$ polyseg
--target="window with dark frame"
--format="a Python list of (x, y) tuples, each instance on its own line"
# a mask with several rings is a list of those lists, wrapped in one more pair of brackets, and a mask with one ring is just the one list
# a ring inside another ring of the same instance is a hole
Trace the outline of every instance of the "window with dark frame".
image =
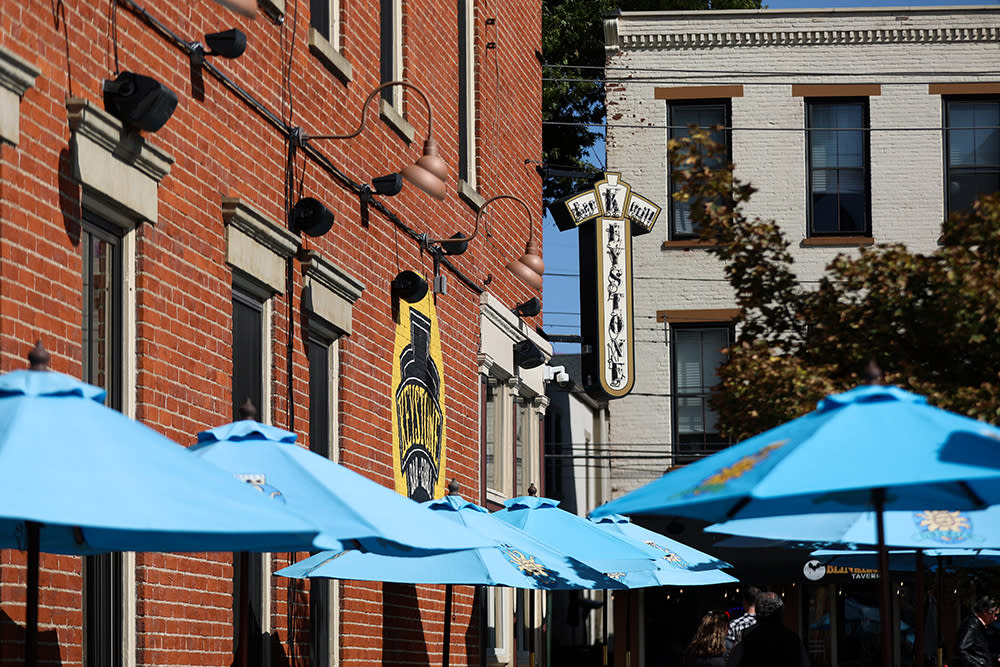
[[(331, 0), (310, 0), (310, 27), (314, 28), (321, 36), (329, 42), (333, 42), (333, 33), (331, 21)], [(336, 47), (337, 43), (332, 45)]]
[[(709, 161), (709, 166), (720, 166), (730, 159), (730, 133), (727, 129), (730, 125), (730, 100), (676, 101), (668, 103), (669, 139), (678, 139), (690, 136), (692, 126), (706, 129), (720, 127), (724, 129), (713, 130), (710, 134), (711, 139), (725, 147), (725, 155), (721, 155)], [(690, 217), (692, 202), (681, 202), (674, 199), (672, 195), (680, 189), (680, 184), (675, 180), (672, 172), (668, 174), (670, 198), (669, 197), (670, 219), (669, 234), (670, 240), (698, 239), (699, 233), (698, 227)]]
[[(307, 350), (309, 373), (309, 445), (311, 451), (329, 459), (332, 455), (330, 402), (331, 392), (331, 359), (333, 340), (312, 334), (308, 337)], [(329, 667), (330, 643), (329, 627), (332, 602), (330, 585), (326, 580), (316, 579), (311, 583), (309, 596), (310, 610), (310, 665), (317, 667)]]
[[(107, 406), (117, 410), (122, 410), (123, 346), (123, 273), (122, 230), (116, 226), (85, 209), (81, 233), (82, 265), (82, 380), (105, 389)], [(120, 667), (124, 665), (124, 558), (120, 552), (83, 557), (83, 600), (84, 666), (89, 667)]]
[(473, 18), (474, 10), (473, 0), (457, 0), (458, 20), (458, 131), (459, 153), (458, 171), (459, 178), (476, 187), (475, 159), (476, 151), (476, 137), (475, 118), (476, 114), (474, 50), (475, 31)]
[[(240, 408), (248, 398), (257, 410), (257, 419), (262, 419), (264, 391), (263, 361), (265, 329), (263, 300), (234, 286), (232, 296), (233, 338), (232, 357), (233, 361), (232, 394), (234, 420), (242, 419)], [(234, 593), (233, 597), (234, 643), (237, 653), (240, 649), (240, 610), (244, 596), (249, 596), (249, 626), (247, 630), (247, 667), (263, 667), (263, 653), (260, 649), (262, 634), (263, 603), (261, 592), (265, 584), (262, 557), (258, 554), (234, 553)]]
[(484, 465), (486, 487), (499, 491), (502, 489), (502, 481), (498, 464), (502, 461), (502, 457), (498, 450), (501, 445), (499, 441), (502, 429), (498, 424), (498, 400), (500, 392), (498, 380), (484, 375), (482, 388), (483, 394), (483, 448), (485, 460)]
[[(400, 16), (400, 0), (380, 0), (380, 84), (401, 79), (401, 53)], [(381, 90), (381, 98), (396, 108), (401, 94), (398, 86), (391, 86)]]
[(729, 443), (720, 436), (717, 425), (717, 415), (708, 402), (712, 390), (718, 383), (717, 368), (727, 359), (723, 351), (731, 342), (732, 330), (729, 324), (713, 325), (676, 325), (671, 327), (671, 370), (672, 417), (675, 464), (687, 463), (727, 447)]
[(944, 99), (946, 169), (945, 173), (947, 212), (952, 213), (970, 209), (973, 203), (982, 196), (1000, 191), (1000, 97), (977, 98), (962, 97)]
[(809, 236), (870, 235), (869, 138), (868, 98), (852, 98), (842, 100), (806, 99), (807, 129)]

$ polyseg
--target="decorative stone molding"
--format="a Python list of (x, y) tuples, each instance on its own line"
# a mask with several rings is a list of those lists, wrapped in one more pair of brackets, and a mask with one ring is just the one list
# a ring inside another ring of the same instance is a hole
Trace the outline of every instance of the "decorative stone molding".
[[(885, 44), (932, 44), (970, 42), (1000, 42), (1000, 27), (950, 27), (946, 28), (924, 28), (829, 30), (749, 31), (640, 34), (619, 36), (616, 42), (608, 44), (607, 48), (611, 50), (719, 48), (728, 47), (783, 47)], [(606, 26), (606, 39), (612, 38), (615, 34), (609, 34)]]
[(340, 268), (324, 258), (313, 249), (302, 255), (302, 268), (305, 278), (303, 294), (304, 305), (314, 316), (318, 317), (339, 333), (347, 335), (351, 334), (352, 306), (362, 296), (364, 285)]
[(239, 198), (226, 196), (222, 198), (222, 217), (227, 229), (227, 262), (269, 288), (273, 293), (284, 294), (286, 281), (286, 261), (297, 252), (299, 245), (298, 237)]
[(71, 133), (71, 156), (74, 178), (86, 188), (143, 219), (156, 223), (158, 212), (158, 184), (169, 172), (175, 158), (151, 144), (139, 133), (125, 128), (121, 122), (104, 111), (79, 98), (69, 98), (66, 102)]
[(19, 135), (20, 101), (26, 90), (33, 87), (40, 70), (32, 65), (0, 47), (0, 140), (6, 141), (17, 146)]

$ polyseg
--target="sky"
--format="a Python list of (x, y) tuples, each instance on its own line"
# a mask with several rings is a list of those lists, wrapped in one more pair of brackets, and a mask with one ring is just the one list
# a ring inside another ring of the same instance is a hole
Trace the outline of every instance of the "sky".
[[(577, 230), (560, 232), (547, 214), (544, 224), (544, 235), (543, 239), (545, 268), (543, 291), (543, 330), (550, 335), (578, 335), (580, 331)], [(877, 2), (856, 0), (763, 0), (763, 4), (772, 9), (855, 7), (990, 5), (1000, 4), (1000, 0), (883, 0)], [(591, 158), (592, 163), (600, 167), (606, 164), (603, 141), (596, 146)], [(579, 353), (579, 344), (554, 343), (556, 353)], [(665, 214), (661, 214), (652, 233), (661, 235)], [(665, 202), (654, 202), (665, 209)]]

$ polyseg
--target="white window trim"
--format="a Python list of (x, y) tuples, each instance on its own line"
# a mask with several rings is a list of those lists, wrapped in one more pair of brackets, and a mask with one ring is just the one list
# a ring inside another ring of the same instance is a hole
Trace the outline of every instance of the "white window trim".
[[(137, 361), (136, 239), (136, 226), (142, 222), (134, 217), (134, 211), (126, 204), (115, 200), (113, 196), (84, 187), (81, 196), (81, 206), (122, 230), (120, 247), (122, 289), (121, 373), (118, 379), (121, 384), (121, 411), (127, 417), (135, 419), (138, 366)], [(136, 667), (137, 661), (136, 586), (136, 553), (123, 551), (122, 556), (123, 623), (121, 647), (124, 667)]]
[(462, 120), (467, 128), (465, 145), (459, 147), (466, 161), (466, 170), (459, 175), (459, 194), (475, 203), (477, 197), (482, 201), (478, 203), (480, 207), (485, 200), (478, 194), (478, 188), (476, 164), (477, 158), (477, 128), (476, 123), (477, 111), (475, 43), (476, 36), (475, 19), (476, 4), (474, 0), (461, 0), (465, 14), (463, 23), (459, 28), (459, 34), (465, 36), (460, 47), (459, 57), (465, 68), (464, 84), (466, 93), (464, 118)]
[(38, 68), (3, 48), (0, 48), (0, 141), (5, 141), (17, 146), (19, 139), (20, 119), (20, 102), (25, 92), (34, 85), (36, 77), (41, 73)]
[(338, 78), (345, 83), (351, 82), (353, 71), (352, 65), (343, 54), (342, 47), (341, 22), (341, 5), (340, 0), (323, 0), (328, 3), (330, 20), (327, 29), (329, 37), (325, 37), (320, 30), (310, 27), (308, 33), (308, 45), (311, 52)]

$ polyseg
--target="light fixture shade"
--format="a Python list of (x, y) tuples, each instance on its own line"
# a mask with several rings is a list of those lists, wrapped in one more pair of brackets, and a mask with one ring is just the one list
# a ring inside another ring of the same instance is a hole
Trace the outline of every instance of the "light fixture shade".
[(154, 132), (160, 129), (172, 115), (178, 103), (177, 95), (163, 84), (151, 77), (128, 71), (121, 71), (114, 80), (106, 80), (103, 85), (105, 107), (108, 112), (126, 124), (148, 132)]
[(434, 139), (429, 137), (425, 142), (423, 155), (415, 164), (405, 167), (401, 173), (404, 178), (426, 193), (440, 200), (445, 198), (446, 191), (445, 184), (447, 177), (447, 165), (438, 155), (437, 145)]
[(429, 289), (426, 281), (418, 274), (410, 270), (404, 270), (398, 274), (391, 282), (391, 292), (394, 297), (402, 299), (410, 303), (416, 303), (422, 300), (426, 295)]
[(527, 243), (525, 253), (522, 257), (507, 264), (506, 268), (523, 282), (536, 291), (541, 291), (543, 285), (544, 263), (536, 243), (532, 240)]
[(545, 357), (543, 352), (529, 340), (523, 340), (513, 345), (513, 353), (515, 364), (520, 367), (526, 369), (531, 369), (536, 368), (545, 362)]

